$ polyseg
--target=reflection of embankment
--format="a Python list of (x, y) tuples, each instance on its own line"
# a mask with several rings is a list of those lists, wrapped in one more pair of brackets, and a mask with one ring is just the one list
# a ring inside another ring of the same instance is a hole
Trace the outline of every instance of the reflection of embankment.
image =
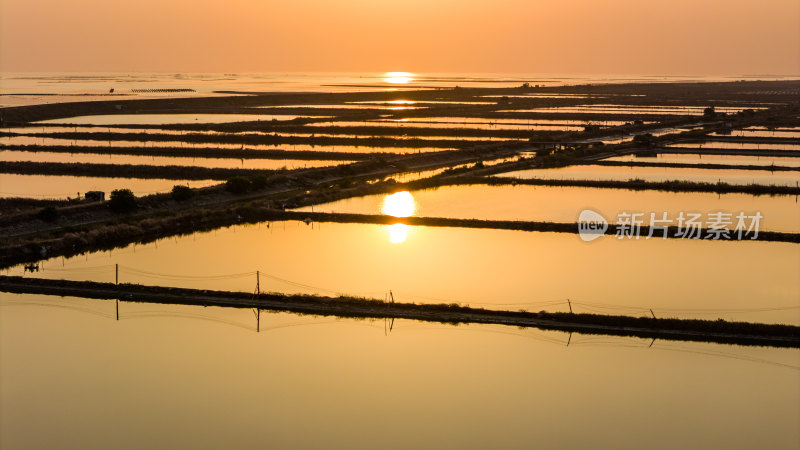
[(579, 165), (599, 166), (636, 167), (650, 167), (673, 168), (691, 168), (715, 170), (722, 170), (726, 169), (737, 170), (747, 170), (772, 172), (795, 171), (800, 171), (800, 167), (772, 165), (747, 165), (727, 164), (705, 163), (682, 163), (660, 162), (638, 161), (612, 161), (601, 160)]
[(793, 326), (737, 322), (638, 317), (585, 314), (490, 310), (460, 306), (455, 304), (434, 304), (390, 303), (378, 300), (349, 297), (327, 297), (300, 295), (256, 294), (121, 284), (23, 278), (2, 276), (0, 280), (0, 292), (29, 293), (104, 299), (116, 299), (135, 302), (237, 307), (344, 317), (379, 318), (396, 318), (445, 323), (479, 323), (558, 330), (587, 334), (626, 336), (666, 340), (697, 341), (733, 344), (796, 348), (800, 346), (800, 327)]

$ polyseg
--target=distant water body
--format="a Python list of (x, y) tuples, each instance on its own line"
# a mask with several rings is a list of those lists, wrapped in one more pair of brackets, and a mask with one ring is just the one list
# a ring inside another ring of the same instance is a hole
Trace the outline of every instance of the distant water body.
[(483, 74), (469, 73), (425, 74), (402, 72), (381, 73), (281, 73), (247, 74), (97, 73), (0, 73), (0, 107), (79, 101), (99, 100), (224, 95), (236, 92), (246, 93), (263, 92), (343, 92), (446, 88), (459, 87), (512, 87), (527, 83), (534, 85), (555, 86), (594, 83), (718, 81), (730, 81), (746, 79), (777, 80), (794, 79), (790, 77), (765, 76), (749, 77), (656, 76), (607, 76), (519, 74)]

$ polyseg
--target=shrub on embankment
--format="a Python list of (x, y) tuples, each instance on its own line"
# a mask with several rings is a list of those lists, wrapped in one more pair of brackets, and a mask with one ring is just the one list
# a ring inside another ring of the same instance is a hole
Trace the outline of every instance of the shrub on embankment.
[(123, 213), (130, 212), (137, 209), (138, 205), (135, 197), (131, 190), (127, 189), (119, 189), (111, 191), (110, 198), (108, 202), (108, 207), (113, 211), (117, 213)]
[(57, 209), (53, 206), (46, 206), (37, 212), (36, 217), (40, 220), (47, 222), (55, 222), (58, 218), (59, 214)]
[(183, 202), (191, 199), (194, 195), (194, 191), (190, 187), (181, 185), (174, 185), (171, 191), (171, 195), (172, 199), (179, 202)]

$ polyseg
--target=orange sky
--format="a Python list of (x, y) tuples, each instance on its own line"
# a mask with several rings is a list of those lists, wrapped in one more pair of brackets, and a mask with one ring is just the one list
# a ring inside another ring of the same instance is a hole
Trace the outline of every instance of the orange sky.
[(0, 0), (0, 71), (225, 72), (336, 71), (349, 72), (452, 72), (674, 75), (800, 75), (800, 0), (301, 0)]

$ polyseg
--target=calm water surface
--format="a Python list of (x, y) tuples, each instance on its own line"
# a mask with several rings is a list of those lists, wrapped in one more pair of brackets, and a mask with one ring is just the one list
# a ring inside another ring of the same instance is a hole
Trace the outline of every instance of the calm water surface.
[(114, 115), (100, 115), (80, 116), (39, 121), (38, 123), (61, 124), (117, 125), (124, 124), (149, 124), (153, 125), (187, 123), (218, 123), (254, 121), (290, 120), (300, 117), (327, 117), (325, 116), (313, 116), (245, 114), (116, 114)]
[(264, 159), (208, 158), (120, 155), (109, 155), (78, 153), (33, 152), (25, 151), (0, 150), (0, 161), (20, 161), (95, 164), (120, 164), (166, 166), (182, 166), (216, 168), (233, 168), (277, 170), (282, 168), (293, 169), (334, 166), (341, 164), (347, 164), (352, 161), (331, 161)]
[(735, 155), (715, 155), (693, 154), (666, 154), (662, 153), (652, 157), (642, 157), (634, 155), (629, 155), (607, 158), (604, 160), (613, 161), (630, 161), (653, 162), (661, 162), (687, 164), (719, 164), (742, 165), (762, 165), (767, 166), (771, 165), (793, 167), (800, 167), (800, 157), (749, 156)]
[[(756, 196), (743, 194), (681, 193), (654, 191), (635, 191), (619, 189), (545, 186), (449, 186), (413, 192), (417, 216), (473, 219), (576, 222), (581, 211), (588, 208), (600, 213), (613, 224), (620, 213), (633, 212), (655, 213), (660, 217), (661, 212), (667, 212), (669, 218), (676, 218), (681, 211), (702, 213), (727, 212), (736, 215), (741, 212), (748, 214), (761, 213), (760, 229), (773, 231), (800, 232), (800, 209), (797, 198), (793, 196)], [(315, 211), (372, 214), (379, 214), (384, 200), (384, 195), (370, 195), (314, 206)]]
[(590, 180), (609, 180), (622, 181), (632, 179), (640, 179), (648, 181), (665, 181), (676, 180), (711, 183), (721, 182), (740, 185), (753, 184), (794, 186), (800, 182), (800, 171), (790, 171), (775, 172), (746, 170), (657, 167), (626, 167), (579, 165), (561, 168), (547, 169), (533, 169), (497, 174), (501, 177), (514, 177), (524, 179)]
[(746, 129), (741, 129), (733, 130), (729, 133), (711, 133), (712, 136), (730, 136), (753, 137), (770, 137), (793, 138), (800, 138), (800, 131), (776, 130), (770, 130), (754, 128), (748, 128)]
[[(545, 112), (568, 113), (591, 113), (614, 114), (647, 114), (670, 115), (703, 115), (705, 107), (691, 106), (675, 106), (653, 105), (642, 106), (636, 105), (623, 105), (593, 104), (591, 105), (565, 106), (559, 107), (545, 107), (522, 110), (511, 110), (503, 112)], [(721, 107), (716, 109), (717, 113), (730, 113), (734, 114), (746, 109), (765, 109), (762, 107)]]
[(384, 321), (358, 321), (262, 312), (258, 334), (252, 310), (121, 303), (117, 322), (114, 302), (45, 296), (0, 294), (0, 445), (4, 448), (422, 448), (530, 448), (532, 443), (543, 448), (766, 448), (797, 448), (800, 414), (798, 374), (800, 352), (793, 350), (664, 342), (589, 336), (494, 326), (450, 326), (398, 320), (386, 336)]
[(754, 149), (759, 150), (800, 150), (800, 144), (793, 144), (789, 143), (785, 144), (777, 143), (765, 143), (761, 144), (755, 143), (747, 143), (725, 142), (710, 141), (706, 142), (698, 142), (684, 143), (670, 144), (665, 147), (699, 148), (713, 148), (736, 149), (744, 149), (749, 150)]
[[(561, 124), (539, 124), (535, 123), (525, 124), (492, 123), (486, 122), (489, 119), (483, 119), (484, 123), (427, 122), (426, 122), (420, 118), (413, 121), (403, 121), (399, 120), (395, 121), (338, 121), (310, 123), (304, 126), (309, 127), (348, 126), (362, 126), (403, 129), (403, 128), (422, 129), (432, 128), (437, 129), (462, 129), (499, 130), (529, 130), (534, 131), (538, 130), (561, 131), (582, 131), (585, 126), (577, 126)], [(464, 139), (470, 139), (473, 137), (464, 137)]]
[[(0, 448), (531, 448), (798, 448), (800, 444), (800, 351), (606, 337), (480, 325), (453, 326), (397, 320), (389, 333), (383, 320), (351, 320), (262, 312), (258, 333), (253, 310), (121, 302), (117, 321), (114, 301), (0, 293)], [(787, 243), (601, 239), (585, 244), (574, 234), (377, 225), (284, 222), (242, 225), (108, 251), (42, 261), (40, 273), (26, 274), (18, 266), (4, 274), (113, 282), (115, 263), (120, 265), (121, 282), (252, 292), (258, 270), (262, 290), (290, 293), (345, 294), (382, 298), (391, 290), (399, 301), (459, 303), (501, 309), (568, 311), (567, 298), (577, 312), (658, 316), (800, 324), (800, 245)], [(3, 93), (2, 106), (68, 101), (218, 95), (214, 91), (370, 91), (446, 87), (518, 86), (523, 80), (547, 86), (591, 82), (690, 80), (642, 77), (598, 80), (589, 78), (396, 74), (235, 74), (173, 75), (75, 74), (1, 75)], [(613, 222), (618, 212), (762, 212), (761, 229), (800, 232), (800, 209), (794, 197), (670, 193), (579, 188), (458, 186), (415, 192), (407, 215), (573, 222), (583, 208), (596, 209)], [(205, 185), (217, 182), (1, 174), (0, 196), (67, 197), (90, 190), (131, 189), (138, 194), (168, 191), (176, 184)], [(277, 164), (328, 165), (326, 161), (238, 160), (31, 153), (5, 151), (0, 160), (139, 163), (264, 168)], [(578, 131), (587, 121), (435, 117), (369, 125)], [(50, 122), (105, 125), (289, 120), (297, 116), (255, 115), (118, 115), (58, 119)], [(242, 148), (240, 144), (72, 140), (17, 136), (0, 139), (3, 144)], [(800, 159), (727, 156), (661, 155), (655, 161), (800, 165)], [(369, 196), (314, 207), (315, 211), (386, 213), (386, 196)], [(629, 177), (739, 177), (738, 171), (633, 168)], [(247, 145), (253, 149), (414, 153), (441, 149)], [(571, 112), (702, 114), (702, 108), (634, 108), (597, 105), (571, 108)], [(187, 94), (133, 93), (132, 89), (192, 88)], [(737, 148), (797, 148), (793, 145), (729, 144)], [(593, 176), (625, 176), (625, 168), (607, 168)], [(780, 180), (796, 173), (746, 174)], [(409, 179), (436, 172), (401, 175)], [(104, 95), (113, 86), (121, 96)]]
[(78, 193), (82, 195), (88, 191), (97, 190), (106, 192), (106, 199), (112, 190), (119, 189), (129, 189), (136, 195), (144, 195), (169, 191), (176, 185), (187, 185), (193, 188), (208, 186), (221, 183), (216, 180), (180, 180), (92, 177), (65, 176), (59, 175), (34, 175), (0, 174), (0, 197), (24, 197), (44, 199), (65, 199), (69, 197), (76, 198)]
[[(460, 87), (516, 87), (526, 82), (542, 86), (555, 86), (591, 83), (596, 84), (638, 82), (659, 82), (738, 81), (743, 77), (629, 76), (616, 77), (602, 76), (577, 76), (573, 74), (443, 73), (414, 73), (398, 72), (376, 73), (365, 72), (349, 73), (248, 73), (244, 74), (216, 73), (196, 73), (182, 74), (160, 73), (22, 73), (2, 72), (0, 76), (1, 87), (0, 106), (9, 106), (80, 101), (149, 98), (160, 98), (231, 95), (231, 92), (331, 92), (392, 91)], [(760, 76), (756, 79), (785, 80), (797, 77)], [(190, 89), (192, 92), (157, 92), (164, 89)], [(109, 95), (110, 88), (115, 88), (114, 95)]]
[[(254, 150), (283, 150), (302, 151), (307, 150), (325, 152), (352, 153), (415, 153), (448, 150), (452, 148), (434, 147), (378, 147), (363, 145), (320, 145), (298, 144), (253, 144), (204, 142), (158, 141), (153, 140), (139, 141), (86, 139), (80, 140), (31, 136), (7, 136), (0, 138), (0, 144), (12, 147), (19, 145), (98, 147), (117, 147), (146, 148), (150, 147), (183, 148), (241, 149)], [(76, 148), (75, 152), (80, 152), (81, 148)]]
[[(348, 294), (382, 299), (391, 290), (397, 300), (425, 303), (458, 303), (504, 309), (568, 311), (567, 298), (577, 311), (619, 314), (649, 315), (649, 307), (661, 316), (740, 320), (800, 324), (800, 244), (679, 240), (619, 240), (611, 236), (586, 244), (576, 234), (542, 233), (473, 229), (324, 223), (276, 222), (232, 227), (113, 250), (44, 261), (41, 271), (26, 276), (114, 282), (114, 264), (119, 264), (121, 282), (206, 289), (254, 292), (257, 270), (261, 275), (261, 290), (326, 295)], [(4, 272), (13, 275), (24, 275), (21, 265)]]

